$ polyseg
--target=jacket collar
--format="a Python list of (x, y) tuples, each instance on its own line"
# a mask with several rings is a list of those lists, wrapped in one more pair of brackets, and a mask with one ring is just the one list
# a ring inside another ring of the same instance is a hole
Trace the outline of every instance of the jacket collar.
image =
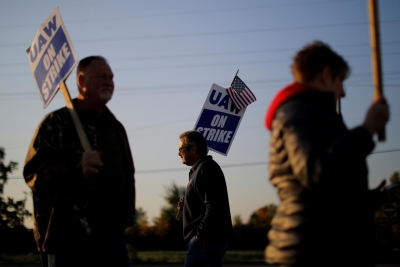
[(76, 102), (79, 100), (76, 98), (75, 97), (72, 101), (78, 113), (80, 118), (83, 120), (87, 120), (91, 121), (92, 120), (96, 120), (100, 118), (110, 118), (108, 117), (116, 118), (107, 106), (104, 107), (102, 112), (100, 114), (98, 111), (90, 109), (81, 109), (77, 108)]
[(202, 162), (212, 159), (212, 156), (211, 155), (207, 155), (202, 157), (193, 165), (194, 166), (190, 169), (190, 173), (191, 172), (195, 171)]
[(265, 125), (268, 130), (272, 130), (272, 122), (274, 118), (276, 112), (279, 107), (285, 102), (294, 96), (300, 93), (308, 91), (320, 91), (317, 88), (295, 82), (295, 83), (288, 84), (285, 88), (282, 89), (277, 93), (267, 111), (265, 119)]

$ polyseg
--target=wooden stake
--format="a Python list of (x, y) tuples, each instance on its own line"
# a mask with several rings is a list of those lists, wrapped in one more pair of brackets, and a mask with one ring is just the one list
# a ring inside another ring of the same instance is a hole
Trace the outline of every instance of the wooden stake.
[(66, 86), (65, 81), (64, 81), (60, 84), (60, 88), (63, 94), (64, 98), (66, 102), (66, 105), (70, 113), (74, 123), (83, 148), (85, 152), (87, 152), (92, 150), (89, 142), (78, 115), (74, 107), (68, 90)]
[[(382, 78), (381, 61), (380, 54), (381, 56), (380, 47), (380, 41), (379, 24), (378, 26), (379, 20), (379, 16), (378, 9), (377, 0), (368, 0), (369, 12), (369, 22), (371, 51), (372, 61), (372, 66), (374, 86), (374, 96), (373, 94), (374, 99), (378, 99), (378, 98), (383, 96)], [(378, 140), (382, 142), (386, 140), (385, 128), (378, 132)]]

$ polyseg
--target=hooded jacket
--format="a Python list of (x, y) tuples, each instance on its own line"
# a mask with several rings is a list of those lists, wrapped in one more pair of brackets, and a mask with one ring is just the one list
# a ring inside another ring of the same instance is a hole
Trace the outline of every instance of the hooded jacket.
[(336, 112), (334, 94), (293, 82), (278, 93), (268, 109), (265, 120), (266, 128), (271, 131), (269, 154), (269, 179), (278, 192), (280, 203), (271, 222), (271, 229), (268, 234), (269, 244), (265, 250), (267, 263), (291, 266), (339, 266), (344, 262), (364, 266), (371, 262), (365, 255), (371, 256), (373, 232), (372, 233), (373, 214), (368, 193), (368, 173), (366, 157), (374, 149), (374, 143), (368, 130), (362, 126), (349, 130), (345, 125), (340, 115)]

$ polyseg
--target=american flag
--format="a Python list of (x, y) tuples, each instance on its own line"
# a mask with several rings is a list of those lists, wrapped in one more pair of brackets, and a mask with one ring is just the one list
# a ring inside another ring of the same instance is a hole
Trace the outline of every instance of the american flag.
[(226, 90), (229, 96), (235, 105), (238, 109), (242, 109), (249, 105), (251, 103), (256, 101), (256, 97), (255, 96), (252, 92), (241, 79), (237, 76), (236, 75), (230, 87)]

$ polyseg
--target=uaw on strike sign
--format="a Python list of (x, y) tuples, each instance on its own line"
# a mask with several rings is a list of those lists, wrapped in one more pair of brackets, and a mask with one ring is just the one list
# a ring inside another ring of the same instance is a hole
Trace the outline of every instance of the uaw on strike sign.
[(236, 108), (226, 91), (226, 89), (213, 83), (202, 110), (196, 123), (194, 129), (202, 133), (206, 140), (208, 148), (213, 151), (226, 156), (233, 141), (235, 135), (246, 109), (244, 108), (240, 110)]
[(30, 67), (42, 101), (44, 108), (46, 108), (57, 92), (60, 83), (67, 79), (77, 62), (77, 58), (70, 39), (61, 18), (58, 7), (56, 8), (39, 28), (35, 37), (31, 45), (27, 50)]

